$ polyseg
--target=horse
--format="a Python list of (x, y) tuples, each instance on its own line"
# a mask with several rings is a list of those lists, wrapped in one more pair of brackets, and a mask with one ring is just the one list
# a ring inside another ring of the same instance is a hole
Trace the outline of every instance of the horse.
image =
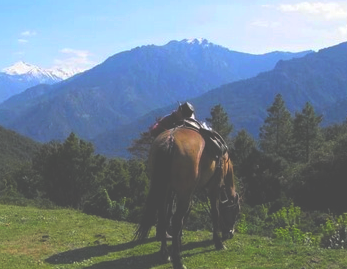
[[(188, 216), (193, 195), (197, 189), (205, 189), (207, 193), (210, 203), (213, 228), (213, 242), (217, 250), (226, 249), (221, 240), (232, 238), (236, 221), (240, 210), (239, 199), (234, 182), (233, 166), (227, 152), (222, 156), (220, 161), (207, 150), (204, 138), (195, 130), (183, 127), (177, 127), (160, 133), (152, 144), (149, 155), (150, 187), (142, 219), (136, 230), (134, 239), (140, 240), (147, 238), (152, 226), (156, 224), (156, 215), (158, 219), (157, 228), (157, 236), (161, 242), (160, 253), (164, 259), (169, 259), (166, 234), (169, 222), (171, 218), (172, 232), (172, 250), (171, 261), (174, 269), (185, 268), (181, 260), (180, 250), (181, 244), (181, 233), (184, 219)], [(174, 195), (176, 209), (172, 216), (171, 212)], [(218, 235), (222, 231), (222, 238)]]

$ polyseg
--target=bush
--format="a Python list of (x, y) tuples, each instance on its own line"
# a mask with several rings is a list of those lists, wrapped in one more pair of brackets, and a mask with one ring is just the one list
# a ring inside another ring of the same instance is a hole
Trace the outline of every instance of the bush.
[(236, 230), (241, 233), (253, 234), (267, 236), (272, 236), (272, 230), (268, 222), (269, 217), (268, 216), (269, 208), (269, 204), (251, 207), (245, 203), (242, 208), (242, 212), (241, 217), (236, 226)]
[(186, 219), (185, 229), (192, 231), (203, 230), (208, 230), (212, 231), (212, 220), (209, 212), (208, 204), (206, 204), (207, 200), (208, 199), (202, 199), (195, 196), (193, 200), (192, 210), (189, 214), (187, 221)]
[(334, 218), (332, 217), (327, 219), (326, 223), (323, 225), (321, 225), (321, 230), (322, 236), (321, 241), (321, 245), (323, 248), (336, 249), (342, 249), (347, 247), (347, 213), (343, 213), (345, 214), (338, 216), (340, 217)]
[(301, 224), (301, 219), (303, 214), (300, 207), (295, 206), (292, 202), (289, 207), (283, 207), (279, 210), (270, 216), (272, 224), (274, 228), (273, 233), (276, 238), (286, 242), (309, 245), (316, 245), (319, 240), (317, 239), (318, 237), (313, 235), (312, 232), (306, 232), (302, 231)]
[(129, 214), (129, 210), (125, 206), (126, 198), (122, 198), (120, 202), (114, 201), (111, 200), (106, 189), (101, 190), (88, 201), (86, 203), (83, 211), (88, 214), (98, 215), (105, 218), (121, 220), (126, 220)]
[(300, 224), (301, 214), (301, 208), (299, 207), (295, 207), (293, 203), (288, 207), (284, 207), (271, 215), (271, 219), (275, 227), (280, 227), (293, 226), (297, 224)]
[[(246, 205), (243, 206), (241, 217), (236, 227), (236, 228), (239, 233), (253, 234), (264, 236), (274, 237), (281, 241), (298, 244), (313, 245), (318, 245), (321, 239), (322, 235), (321, 231), (318, 229), (319, 225), (326, 214), (323, 214), (319, 212), (314, 212), (311, 214), (302, 212), (300, 207), (294, 206), (294, 204), (290, 202), (289, 206), (284, 206), (270, 215), (268, 213), (278, 207), (284, 200), (282, 199), (281, 201), (253, 207)], [(336, 228), (330, 228), (329, 222), (327, 228), (325, 228), (327, 238), (335, 242), (338, 238), (341, 242), (346, 234), (342, 228), (337, 236), (335, 232)], [(346, 220), (341, 217), (338, 219), (337, 223), (347, 223), (347, 215)], [(335, 234), (336, 239), (331, 239)], [(346, 227), (347, 225), (342, 226)]]
[(238, 222), (236, 226), (236, 230), (240, 233), (243, 234), (247, 234), (248, 230), (249, 230), (249, 226), (246, 220), (246, 216), (245, 214), (241, 214), (240, 220)]
[(107, 210), (109, 218), (112, 219), (122, 220), (126, 220), (129, 214), (129, 210), (125, 207), (126, 199), (125, 197), (120, 200), (122, 201), (119, 202), (113, 201), (109, 198), (107, 193), (105, 189), (105, 191), (108, 199), (108, 206)]
[(48, 199), (38, 198), (33, 199), (29, 199), (25, 198), (22, 194), (17, 193), (14, 193), (10, 194), (4, 195), (0, 197), (0, 204), (22, 206), (26, 207), (27, 206), (31, 206), (43, 209), (54, 209), (58, 208), (58, 206)]
[(317, 236), (313, 236), (311, 232), (304, 232), (299, 229), (296, 225), (291, 225), (293, 226), (287, 226), (284, 228), (282, 227), (274, 229), (274, 234), (276, 238), (286, 242), (308, 245), (316, 245), (318, 240), (317, 241)]

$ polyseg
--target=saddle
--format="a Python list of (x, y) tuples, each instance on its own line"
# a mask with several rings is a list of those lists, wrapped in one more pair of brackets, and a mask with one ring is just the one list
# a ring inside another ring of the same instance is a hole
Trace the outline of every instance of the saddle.
[(208, 129), (201, 124), (201, 123), (194, 119), (190, 118), (187, 118), (180, 122), (179, 126), (195, 130), (196, 131), (204, 138), (206, 150), (213, 156), (217, 158), (219, 158), (225, 154), (228, 150), (228, 147), (226, 143), (219, 133), (211, 129)]

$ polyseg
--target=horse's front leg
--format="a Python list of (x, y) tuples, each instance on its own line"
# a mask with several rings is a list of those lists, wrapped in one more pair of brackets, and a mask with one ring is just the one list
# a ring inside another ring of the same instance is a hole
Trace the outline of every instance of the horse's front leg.
[(226, 248), (223, 244), (221, 239), (219, 235), (219, 199), (217, 198), (218, 196), (214, 193), (213, 192), (209, 194), (209, 198), (211, 206), (211, 214), (213, 226), (213, 239), (215, 246), (217, 250), (226, 249)]

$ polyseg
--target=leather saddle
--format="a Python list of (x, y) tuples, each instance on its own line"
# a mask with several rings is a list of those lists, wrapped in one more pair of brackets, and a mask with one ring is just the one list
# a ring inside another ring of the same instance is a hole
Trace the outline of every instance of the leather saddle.
[(206, 145), (206, 149), (209, 153), (217, 158), (221, 157), (222, 156), (228, 151), (228, 147), (226, 143), (222, 137), (219, 133), (211, 129), (208, 129), (201, 124), (201, 123), (194, 119), (190, 118), (187, 118), (180, 122), (179, 126), (195, 130), (196, 131), (201, 134), (201, 135), (205, 140)]

